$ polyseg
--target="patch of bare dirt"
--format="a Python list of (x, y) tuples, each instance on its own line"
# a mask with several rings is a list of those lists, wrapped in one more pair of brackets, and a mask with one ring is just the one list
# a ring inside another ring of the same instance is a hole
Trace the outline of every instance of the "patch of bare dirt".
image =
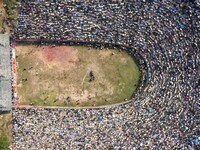
[(76, 61), (77, 61), (77, 49), (76, 51), (73, 47), (65, 46), (54, 47), (48, 46), (42, 46), (41, 49), (40, 47), (36, 53), (39, 57), (44, 63), (46, 65), (51, 68), (54, 67), (64, 68), (66, 70), (70, 69), (70, 67), (74, 66)]

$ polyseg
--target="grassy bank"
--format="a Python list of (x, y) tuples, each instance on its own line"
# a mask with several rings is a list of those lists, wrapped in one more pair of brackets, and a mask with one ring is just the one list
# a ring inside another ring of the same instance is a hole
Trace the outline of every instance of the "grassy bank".
[(11, 115), (12, 116), (10, 112), (6, 112), (8, 113), (0, 113), (0, 150), (7, 150), (9, 145), (10, 144), (12, 139), (10, 138), (12, 137), (11, 134), (11, 129), (12, 127), (11, 122), (12, 124), (11, 117), (12, 119)]
[(16, 25), (18, 13), (18, 7), (19, 1), (17, 0), (1, 0), (0, 3), (0, 31), (3, 35), (4, 33), (8, 34), (12, 34), (14, 31)]

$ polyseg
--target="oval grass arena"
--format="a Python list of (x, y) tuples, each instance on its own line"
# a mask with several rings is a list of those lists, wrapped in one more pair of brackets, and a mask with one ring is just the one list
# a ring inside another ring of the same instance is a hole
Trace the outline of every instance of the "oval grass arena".
[(140, 77), (140, 72), (138, 67), (130, 55), (124, 51), (117, 49), (108, 49), (106, 48), (101, 50), (85, 46), (55, 46), (57, 47), (45, 46), (39, 47), (35, 45), (20, 45), (16, 47), (17, 69), (17, 90), (20, 104), (51, 106), (77, 106), (77, 107), (106, 105), (119, 103), (130, 99), (130, 98), (137, 88)]

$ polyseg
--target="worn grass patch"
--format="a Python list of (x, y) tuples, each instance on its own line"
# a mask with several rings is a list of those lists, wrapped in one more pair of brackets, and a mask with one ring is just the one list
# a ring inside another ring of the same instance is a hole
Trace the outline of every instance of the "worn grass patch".
[(4, 132), (0, 138), (0, 149), (4, 149), (8, 148), (8, 139), (5, 133)]
[(4, 114), (0, 114), (0, 150), (4, 150), (8, 149), (9, 144), (10, 144), (12, 139), (10, 138), (12, 137), (11, 134), (12, 123), (11, 119), (12, 117), (11, 113), (2, 113)]
[[(20, 104), (29, 104), (49, 106), (98, 106), (118, 103), (129, 99), (135, 91), (139, 81), (140, 73), (138, 67), (130, 55), (123, 51), (114, 49), (105, 49), (101, 50), (82, 46), (62, 46), (54, 47), (46, 46), (38, 47), (35, 45), (26, 46), (20, 45), (17, 46), (18, 78), (17, 82), (18, 86), (18, 93)], [(95, 79), (90, 82), (90, 72), (93, 72)]]

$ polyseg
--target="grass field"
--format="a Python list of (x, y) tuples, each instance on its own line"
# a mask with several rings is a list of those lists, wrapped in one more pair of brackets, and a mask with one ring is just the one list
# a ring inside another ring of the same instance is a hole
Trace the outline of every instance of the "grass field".
[[(137, 87), (140, 75), (139, 69), (130, 55), (123, 51), (111, 49), (106, 49), (100, 50), (88, 47), (78, 46), (66, 46), (52, 47), (48, 46), (38, 47), (35, 45), (24, 46), (19, 44), (16, 48), (18, 79), (17, 78), (18, 95), (20, 104), (28, 104), (50, 106), (97, 106), (118, 103), (129, 99)], [(95, 79), (91, 82), (89, 82), (90, 77), (89, 75), (90, 71), (93, 71)]]
[(0, 114), (0, 150), (4, 150), (8, 149), (8, 147), (11, 142), (11, 126), (12, 128), (11, 121), (11, 113), (3, 113), (5, 114)]

